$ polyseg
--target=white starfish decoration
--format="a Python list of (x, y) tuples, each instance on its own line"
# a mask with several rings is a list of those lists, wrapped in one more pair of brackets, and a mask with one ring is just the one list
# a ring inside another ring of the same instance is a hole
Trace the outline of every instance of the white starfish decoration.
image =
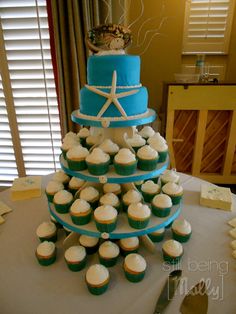
[(116, 71), (113, 71), (112, 82), (110, 93), (105, 92), (92, 86), (86, 85), (87, 88), (93, 92), (106, 98), (107, 98), (107, 100), (99, 112), (97, 116), (100, 117), (101, 117), (111, 104), (113, 103), (119, 111), (123, 117), (127, 117), (127, 115), (123, 108), (118, 100), (118, 98), (121, 98), (129, 96), (135, 94), (140, 91), (138, 89), (132, 90), (126, 92), (116, 93), (117, 83), (117, 75)]

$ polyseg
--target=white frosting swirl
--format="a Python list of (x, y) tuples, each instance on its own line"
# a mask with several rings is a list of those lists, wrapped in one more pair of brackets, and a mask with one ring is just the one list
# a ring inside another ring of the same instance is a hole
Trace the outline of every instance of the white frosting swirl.
[(140, 255), (136, 253), (130, 253), (132, 254), (128, 254), (125, 258), (125, 260), (124, 262), (128, 269), (129, 269), (136, 272), (141, 272), (145, 271), (145, 270), (147, 266), (145, 259)]
[(154, 205), (159, 208), (168, 208), (172, 207), (172, 201), (170, 197), (168, 195), (164, 194), (159, 194), (154, 197), (152, 201), (153, 205)]
[(164, 251), (172, 257), (177, 257), (183, 254), (183, 249), (182, 244), (175, 240), (168, 240), (164, 242), (162, 247)]
[(168, 170), (165, 170), (161, 176), (161, 179), (166, 182), (171, 182), (178, 183), (180, 176), (176, 173), (177, 172), (171, 169), (171, 170), (166, 169)]
[(40, 243), (37, 248), (37, 254), (41, 256), (50, 256), (54, 253), (55, 249), (55, 244), (53, 242), (45, 241), (41, 243)]
[(84, 247), (79, 245), (75, 246), (72, 246), (65, 251), (65, 255), (64, 255), (66, 260), (70, 262), (82, 261), (85, 257), (86, 255), (86, 251)]
[(112, 183), (107, 183), (103, 185), (103, 189), (104, 193), (115, 193), (113, 194), (119, 193), (121, 192), (121, 188), (120, 184)]
[(148, 142), (150, 145), (152, 141), (157, 141), (161, 142), (166, 143), (166, 142), (165, 138), (161, 136), (159, 132), (156, 132), (155, 134), (148, 139)]
[(181, 186), (177, 184), (172, 182), (170, 182), (166, 183), (162, 188), (162, 191), (167, 194), (172, 195), (182, 194), (183, 193), (183, 189), (182, 186)]
[(105, 258), (113, 258), (118, 256), (120, 251), (119, 246), (116, 244), (110, 241), (106, 241), (102, 243), (99, 248), (99, 255)]
[(142, 146), (146, 144), (146, 140), (143, 138), (142, 137), (142, 136), (138, 134), (133, 134), (135, 135), (131, 138), (128, 138), (127, 141), (132, 147), (138, 147)]
[(136, 218), (144, 219), (149, 218), (151, 214), (151, 210), (150, 209), (147, 205), (140, 203), (133, 203), (129, 205), (128, 210), (128, 216), (130, 216)]
[(187, 220), (183, 219), (179, 219), (181, 218), (177, 219), (173, 222), (172, 227), (173, 230), (178, 232), (179, 231), (180, 233), (189, 234), (191, 233), (191, 226), (190, 224)]
[(150, 146), (158, 152), (164, 152), (168, 150), (168, 147), (166, 143), (164, 142), (162, 142), (154, 138), (155, 139), (150, 140)]
[(143, 127), (139, 132), (139, 136), (140, 135), (145, 138), (147, 138), (151, 137), (155, 135), (155, 132), (151, 126), (147, 126)]
[(140, 159), (151, 160), (156, 159), (158, 157), (158, 153), (155, 149), (148, 145), (146, 145), (142, 147), (138, 150), (137, 155)]
[(96, 53), (96, 55), (99, 55), (97, 56), (102, 55), (121, 55), (125, 54), (125, 51), (122, 49), (110, 49), (108, 50), (101, 50)]
[(113, 142), (109, 139), (105, 139), (99, 146), (104, 152), (109, 154), (110, 152), (110, 154), (117, 153), (119, 150), (119, 146), (115, 143)]
[(137, 203), (141, 201), (142, 200), (142, 196), (141, 195), (137, 190), (131, 189), (123, 195), (123, 199), (124, 203), (129, 204), (133, 203)]
[(105, 163), (109, 161), (110, 157), (107, 153), (105, 153), (102, 149), (98, 147), (99, 148), (94, 148), (92, 152), (86, 158), (86, 162), (92, 163), (95, 164)]
[(52, 180), (57, 181), (63, 183), (69, 182), (70, 178), (69, 177), (63, 170), (60, 170), (56, 172), (53, 176)]
[(103, 195), (100, 199), (100, 203), (103, 205), (110, 205), (115, 207), (119, 205), (119, 198), (113, 193), (107, 193)]
[(100, 264), (96, 264), (89, 267), (86, 273), (86, 281), (90, 284), (95, 285), (99, 285), (103, 283), (107, 280), (109, 279), (109, 273), (108, 269), (104, 266)]
[(70, 131), (71, 132), (66, 133), (65, 137), (63, 138), (63, 142), (64, 142), (68, 141), (73, 140), (77, 141), (78, 140), (77, 136), (74, 132)]
[(120, 239), (120, 246), (124, 248), (130, 249), (135, 248), (139, 246), (139, 238), (137, 237), (129, 237), (131, 238), (126, 238)]
[(99, 242), (99, 238), (89, 236), (85, 235), (81, 235), (79, 238), (79, 242), (82, 246), (87, 247), (93, 247)]
[(86, 201), (82, 199), (76, 199), (73, 203), (70, 209), (70, 210), (72, 214), (85, 213), (89, 211), (90, 209), (90, 204)]
[(74, 189), (79, 189), (85, 182), (85, 181), (81, 179), (76, 177), (72, 177), (70, 181), (69, 182), (69, 188)]
[(43, 237), (51, 235), (55, 233), (56, 231), (56, 227), (54, 223), (49, 221), (50, 222), (44, 222), (39, 225), (36, 231), (37, 236), (39, 237)]
[(93, 201), (94, 199), (98, 198), (99, 194), (98, 190), (91, 186), (87, 187), (86, 187), (80, 191), (80, 198), (89, 202), (89, 201)]
[(143, 183), (141, 187), (141, 191), (147, 193), (152, 194), (159, 193), (160, 191), (160, 187), (159, 185), (154, 183), (152, 180), (149, 180), (144, 183)]
[(89, 136), (90, 134), (90, 133), (89, 129), (88, 129), (84, 127), (85, 128), (81, 128), (77, 134), (80, 138), (84, 138)]
[(46, 187), (46, 192), (49, 194), (54, 194), (59, 191), (64, 189), (64, 185), (60, 182), (56, 181), (49, 181)]
[(68, 159), (74, 160), (81, 159), (85, 159), (86, 157), (89, 153), (88, 149), (79, 145), (80, 146), (76, 145), (78, 146), (75, 146), (69, 149), (66, 155)]
[(97, 136), (89, 135), (86, 139), (86, 143), (91, 146), (98, 143), (99, 139), (99, 136)]
[(62, 143), (61, 148), (62, 149), (66, 151), (67, 151), (75, 146), (80, 146), (80, 142), (79, 141), (72, 138), (68, 138), (67, 140)]
[(65, 190), (61, 190), (59, 191), (55, 194), (53, 199), (54, 203), (59, 204), (65, 204), (70, 203), (73, 199), (73, 195), (69, 192)]
[(123, 149), (120, 149), (118, 153), (116, 154), (114, 158), (115, 162), (123, 164), (132, 163), (130, 162), (136, 161), (136, 159), (135, 154), (132, 153), (130, 149), (125, 148), (121, 148)]
[(107, 221), (112, 220), (116, 218), (118, 213), (116, 209), (113, 206), (109, 205), (104, 205), (97, 207), (94, 212), (94, 218), (99, 221)]

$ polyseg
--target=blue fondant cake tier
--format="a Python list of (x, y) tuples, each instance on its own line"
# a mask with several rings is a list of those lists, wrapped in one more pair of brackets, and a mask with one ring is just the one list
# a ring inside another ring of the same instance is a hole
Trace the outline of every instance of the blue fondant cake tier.
[(117, 73), (117, 86), (132, 86), (140, 84), (140, 56), (122, 55), (105, 55), (103, 56), (91, 56), (88, 58), (87, 71), (87, 81), (89, 85), (102, 86), (111, 86), (111, 82), (113, 73), (115, 70)]
[[(145, 87), (139, 88), (128, 88), (124, 89), (118, 88), (116, 90), (117, 95), (122, 92), (126, 92), (132, 90), (138, 90), (138, 92), (134, 94), (118, 99), (120, 104), (125, 112), (127, 116), (133, 116), (145, 113), (147, 111), (148, 97), (148, 93)], [(80, 92), (80, 113), (91, 116), (97, 116), (100, 111), (107, 100), (107, 98), (97, 94), (92, 91), (90, 91), (87, 87), (83, 87)], [(103, 114), (102, 117), (120, 117), (121, 115), (120, 111), (116, 107), (113, 102)], [(101, 88), (100, 90), (108, 93), (110, 92), (110, 88)]]

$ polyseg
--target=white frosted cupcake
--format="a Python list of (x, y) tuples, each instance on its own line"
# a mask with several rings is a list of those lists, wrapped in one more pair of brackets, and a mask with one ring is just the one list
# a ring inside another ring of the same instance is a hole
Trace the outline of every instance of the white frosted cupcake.
[(155, 170), (159, 159), (159, 157), (158, 152), (153, 148), (149, 145), (146, 145), (142, 147), (137, 151), (138, 165), (138, 167), (140, 170), (149, 171)]
[(153, 197), (160, 193), (161, 189), (159, 185), (155, 183), (151, 180), (149, 180), (142, 184), (141, 189), (142, 194), (146, 203), (147, 201), (148, 203), (152, 201)]
[(166, 183), (171, 182), (178, 184), (180, 179), (180, 177), (176, 172), (176, 171), (172, 169), (170, 170), (166, 169), (160, 177), (161, 183), (161, 185), (165, 185)]
[(139, 247), (139, 238), (137, 237), (131, 237), (129, 238), (124, 238), (119, 240), (119, 245), (121, 250), (121, 254), (124, 256), (131, 253), (136, 253), (138, 251)]
[(99, 193), (97, 189), (92, 186), (89, 186), (84, 188), (79, 192), (79, 196), (81, 200), (82, 199), (90, 203), (91, 206), (94, 210), (98, 205), (99, 201)]
[(164, 261), (165, 261), (171, 264), (175, 264), (179, 262), (183, 254), (183, 249), (182, 244), (175, 240), (168, 240), (163, 243), (162, 249)]
[(66, 134), (63, 139), (62, 141), (63, 143), (69, 140), (70, 141), (71, 140), (78, 141), (78, 137), (77, 137), (76, 133), (75, 133), (71, 131), (67, 133)]
[(64, 189), (64, 185), (60, 182), (56, 181), (49, 181), (46, 187), (45, 191), (47, 198), (49, 202), (53, 202), (53, 198), (55, 194), (59, 191)]
[(82, 234), (79, 238), (79, 244), (83, 246), (86, 250), (87, 254), (89, 254), (89, 255), (94, 253), (98, 250), (99, 244), (99, 238), (89, 236), (85, 235)]
[(62, 170), (60, 170), (56, 172), (55, 173), (52, 178), (53, 181), (57, 181), (61, 183), (65, 186), (67, 186), (70, 180), (70, 177)]
[(89, 135), (86, 139), (86, 147), (89, 149), (93, 146), (99, 143), (101, 138), (99, 137), (101, 136)]
[(158, 194), (153, 198), (151, 203), (152, 213), (156, 216), (161, 217), (165, 217), (169, 215), (171, 210), (172, 205), (172, 201), (170, 197), (168, 195), (162, 194)]
[(138, 134), (144, 138), (145, 140), (149, 140), (147, 139), (155, 135), (155, 133), (154, 129), (150, 126), (144, 126), (139, 132)]
[(69, 211), (69, 209), (73, 201), (73, 197), (72, 193), (71, 193), (66, 190), (60, 190), (62, 191), (58, 191), (54, 196), (53, 201), (55, 208), (57, 212), (62, 214), (70, 212)]
[(147, 144), (151, 144), (151, 142), (157, 142), (155, 141), (161, 142), (167, 144), (167, 143), (164, 137), (161, 136), (159, 132), (155, 132), (155, 134), (149, 138), (147, 142), (149, 143)]
[(180, 242), (186, 242), (190, 239), (192, 232), (191, 226), (189, 222), (187, 220), (183, 219), (176, 219), (173, 223), (171, 229), (172, 227), (172, 234), (174, 239)]
[(164, 162), (166, 159), (168, 152), (168, 146), (164, 141), (160, 140), (155, 137), (153, 137), (149, 139), (149, 145), (158, 152), (159, 157), (158, 162)]
[(53, 222), (49, 221), (48, 222), (44, 222), (39, 225), (36, 230), (36, 233), (38, 237), (41, 242), (46, 241), (56, 242), (57, 240), (57, 230), (56, 226)]
[(98, 207), (97, 207), (94, 212), (94, 218), (98, 231), (102, 232), (106, 232), (109, 233), (115, 230), (117, 222), (117, 217), (118, 213), (116, 209), (113, 207), (109, 205), (103, 205)]
[(84, 247), (79, 245), (75, 246), (72, 246), (65, 251), (64, 257), (67, 265), (70, 270), (76, 272), (81, 270), (85, 267), (86, 263), (86, 251)]
[(138, 229), (142, 229), (146, 228), (149, 222), (151, 214), (151, 210), (150, 209), (147, 205), (140, 203), (132, 203), (134, 204), (130, 204), (128, 208), (128, 219), (129, 225), (133, 228)]
[(98, 251), (100, 263), (107, 267), (111, 267), (115, 265), (118, 259), (118, 258), (120, 251), (119, 246), (113, 242), (111, 241), (104, 241), (100, 246)]
[(85, 170), (87, 167), (85, 160), (89, 153), (88, 149), (79, 145), (80, 146), (75, 146), (69, 149), (66, 155), (66, 157), (69, 169), (73, 170), (74, 171), (78, 171)]
[(165, 228), (161, 228), (149, 234), (148, 235), (149, 238), (154, 242), (159, 242), (163, 240), (164, 238), (165, 232)]
[(130, 150), (126, 148), (123, 148), (119, 150), (119, 151), (115, 156), (113, 162), (116, 173), (120, 175), (126, 176), (131, 175), (134, 173), (135, 173), (137, 166), (137, 161), (135, 156)]
[(128, 144), (133, 148), (136, 153), (138, 150), (139, 149), (146, 144), (146, 141), (141, 135), (137, 134), (133, 134), (135, 135), (131, 138), (128, 138), (127, 141)]
[(81, 145), (85, 146), (86, 142), (86, 138), (90, 135), (90, 133), (89, 129), (84, 127), (85, 128), (81, 128), (77, 134), (77, 135), (80, 139)]
[(109, 154), (110, 158), (110, 161), (112, 164), (114, 157), (119, 150), (119, 146), (115, 143), (113, 142), (109, 139), (105, 139), (99, 146), (99, 148), (101, 148), (105, 153)]
[(49, 241), (45, 241), (41, 243), (40, 243), (37, 248), (35, 254), (38, 261), (40, 265), (45, 266), (46, 266), (50, 265), (54, 263), (56, 259), (56, 248), (54, 243)]
[(101, 197), (99, 202), (100, 202), (101, 205), (109, 205), (113, 206), (119, 213), (120, 207), (120, 202), (118, 197), (113, 193), (107, 193), (105, 194)]
[(76, 177), (72, 177), (69, 182), (68, 187), (70, 192), (71, 192), (74, 196), (76, 192), (82, 187), (85, 182), (85, 181), (81, 179)]
[(170, 182), (166, 184), (162, 187), (162, 192), (167, 195), (171, 197), (173, 205), (179, 204), (182, 198), (183, 194), (183, 190), (182, 186), (179, 185), (175, 183), (171, 182)]
[(102, 175), (106, 174), (109, 170), (110, 157), (109, 154), (105, 153), (101, 148), (94, 148), (92, 152), (86, 157), (86, 165), (87, 163), (88, 171), (93, 175)]
[(103, 186), (103, 192), (106, 193), (113, 193), (119, 197), (121, 194), (121, 186), (120, 184), (112, 183), (105, 183)]
[(82, 199), (76, 199), (73, 203), (70, 208), (70, 215), (72, 220), (74, 224), (79, 225), (83, 225), (88, 224), (91, 219), (92, 214), (92, 210), (90, 204), (86, 201)]
[(134, 189), (131, 189), (129, 190), (124, 194), (122, 199), (123, 203), (123, 210), (126, 211), (127, 211), (129, 205), (133, 203), (137, 203), (142, 201), (142, 197), (141, 193)]
[(104, 293), (107, 290), (110, 278), (109, 273), (109, 272), (105, 266), (100, 264), (96, 264), (91, 266), (90, 266), (86, 273), (86, 277), (85, 278), (88, 289), (90, 292), (91, 293), (95, 295), (100, 295)]
[(141, 181), (135, 181), (134, 184), (136, 188), (140, 191), (141, 191), (141, 187), (144, 182), (144, 180), (139, 180)]
[(134, 253), (127, 255), (125, 258), (123, 267), (124, 269), (125, 275), (128, 280), (132, 282), (138, 282), (142, 280), (144, 278), (147, 265), (145, 259), (140, 255), (136, 253)]
[(75, 146), (80, 145), (80, 141), (78, 137), (77, 137), (75, 133), (71, 132), (69, 132), (65, 137), (61, 146), (61, 150), (64, 158), (66, 159), (66, 155), (69, 150), (70, 149)]

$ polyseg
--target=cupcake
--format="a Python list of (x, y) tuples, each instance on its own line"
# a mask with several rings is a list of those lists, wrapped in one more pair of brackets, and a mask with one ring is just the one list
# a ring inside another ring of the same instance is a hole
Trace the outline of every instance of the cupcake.
[(161, 189), (159, 185), (155, 183), (151, 180), (149, 180), (142, 184), (141, 189), (142, 194), (145, 202), (149, 202), (148, 203), (152, 201), (153, 197), (160, 193), (160, 192)]
[(146, 126), (144, 127), (140, 130), (138, 134), (144, 138), (146, 140), (147, 140), (151, 137), (155, 135), (155, 132), (151, 126)]
[(182, 186), (179, 185), (175, 183), (170, 182), (166, 184), (162, 187), (162, 192), (167, 195), (171, 197), (173, 205), (179, 204), (182, 198), (183, 194), (183, 190)]
[(86, 251), (84, 247), (79, 245), (75, 246), (72, 246), (65, 251), (64, 257), (67, 265), (70, 270), (76, 272), (81, 270), (85, 267), (86, 263)]
[(159, 229), (149, 234), (148, 235), (149, 238), (154, 242), (159, 242), (163, 240), (164, 238), (165, 232), (165, 228), (160, 228), (162, 229)]
[[(77, 137), (75, 133), (70, 132), (68, 133), (67, 133), (66, 137), (65, 137), (61, 146), (61, 150), (64, 158), (66, 159), (66, 155), (70, 148), (75, 147), (75, 146), (80, 145), (80, 141), (78, 137)], [(71, 136), (69, 136), (69, 134), (74, 134)]]
[(96, 295), (100, 295), (104, 293), (107, 290), (110, 278), (109, 273), (109, 272), (105, 266), (100, 264), (94, 264), (88, 268), (85, 278), (88, 289), (92, 294)]
[(79, 141), (76, 133), (75, 133), (71, 131), (67, 133), (66, 134), (63, 139), (62, 142), (65, 142), (69, 140)]
[(139, 180), (141, 181), (135, 181), (134, 184), (137, 189), (141, 192), (141, 187), (144, 182), (144, 180)]
[(120, 207), (120, 202), (118, 197), (113, 193), (107, 193), (103, 195), (100, 199), (100, 205), (109, 205), (113, 206), (119, 213)]
[(85, 170), (87, 167), (85, 160), (89, 153), (88, 149), (79, 145), (80, 146), (75, 146), (68, 150), (66, 157), (69, 169), (74, 171), (78, 171)]
[(135, 135), (131, 138), (128, 138), (127, 141), (128, 144), (132, 147), (135, 152), (137, 152), (140, 148), (146, 144), (146, 140), (141, 136), (138, 134), (133, 134)]
[(53, 222), (49, 221), (48, 222), (44, 222), (40, 224), (36, 230), (36, 233), (38, 237), (41, 242), (46, 241), (56, 242), (57, 240), (57, 230), (56, 226)]
[(56, 248), (54, 243), (53, 242), (45, 241), (41, 243), (40, 243), (37, 248), (35, 254), (38, 261), (40, 265), (45, 266), (46, 266), (50, 265), (54, 263), (56, 259)]
[(113, 163), (115, 170), (117, 174), (126, 176), (134, 174), (136, 170), (137, 166), (137, 161), (135, 156), (130, 150), (126, 148), (123, 148), (119, 150), (119, 152), (115, 155)]
[(85, 146), (86, 142), (86, 138), (90, 135), (90, 133), (89, 129), (88, 129), (84, 127), (85, 128), (81, 128), (77, 134), (77, 135), (80, 139), (81, 145), (84, 146)]
[(106, 174), (109, 170), (110, 156), (104, 152), (99, 148), (94, 148), (92, 152), (86, 158), (86, 162), (88, 169), (89, 173), (93, 175), (102, 175)]
[(147, 171), (151, 171), (155, 169), (157, 165), (159, 157), (158, 152), (150, 146), (149, 145), (145, 145), (137, 151), (138, 167), (141, 170)]
[(82, 187), (85, 182), (85, 181), (81, 179), (76, 177), (72, 177), (69, 182), (68, 186), (69, 192), (71, 192), (74, 196), (76, 192)]
[(137, 229), (141, 229), (146, 228), (149, 222), (151, 214), (151, 210), (150, 209), (147, 205), (140, 203), (134, 203), (128, 206), (128, 219), (129, 225), (133, 228)]
[(53, 202), (53, 198), (55, 194), (59, 191), (64, 189), (64, 185), (60, 182), (56, 181), (49, 181), (46, 187), (45, 191), (47, 198), (49, 202)]
[(133, 203), (137, 203), (142, 201), (142, 197), (141, 193), (134, 189), (131, 189), (129, 190), (124, 194), (122, 199), (123, 203), (123, 210), (126, 211), (127, 211), (129, 205)]
[(57, 181), (61, 183), (65, 186), (67, 186), (70, 180), (70, 177), (62, 170), (60, 170), (56, 172), (55, 173), (52, 178), (53, 181)]
[(92, 147), (100, 142), (101, 138), (100, 136), (93, 135), (89, 135), (86, 139), (86, 144), (85, 144), (87, 148), (88, 149), (92, 148)]
[(123, 266), (125, 275), (128, 280), (132, 282), (138, 282), (142, 280), (144, 278), (147, 265), (145, 259), (140, 255), (136, 253), (134, 253), (127, 255), (125, 258)]
[(72, 220), (74, 224), (79, 225), (84, 225), (88, 223), (91, 219), (92, 214), (92, 210), (90, 204), (86, 201), (82, 199), (76, 199), (73, 203), (70, 208), (70, 215)]
[(162, 247), (163, 257), (164, 261), (165, 261), (171, 264), (175, 264), (179, 262), (183, 254), (183, 249), (182, 244), (175, 240), (168, 240), (164, 242)]
[(86, 201), (91, 205), (92, 209), (94, 209), (98, 206), (99, 198), (99, 193), (97, 189), (92, 186), (89, 186), (82, 189), (79, 194), (80, 199), (82, 199)]
[(137, 237), (132, 237), (128, 238), (124, 238), (119, 240), (119, 245), (121, 250), (121, 254), (124, 256), (125, 256), (131, 253), (137, 253), (137, 252), (139, 248), (139, 238)]
[(156, 141), (161, 142), (167, 144), (167, 143), (164, 137), (161, 136), (159, 132), (155, 132), (155, 134), (153, 136), (149, 137), (148, 141), (147, 139), (148, 144), (151, 144), (152, 140), (154, 142)]
[(168, 152), (168, 146), (165, 142), (160, 140), (156, 137), (153, 137), (149, 139), (149, 145), (158, 152), (159, 157), (158, 162), (164, 162), (166, 159)]
[(99, 244), (99, 238), (89, 236), (85, 235), (81, 235), (79, 238), (79, 242), (86, 250), (87, 254), (89, 254), (89, 255), (94, 253), (98, 250)]
[(115, 265), (118, 259), (118, 258), (120, 251), (119, 246), (115, 243), (111, 241), (104, 241), (100, 246), (98, 251), (100, 263), (107, 267), (111, 267)]
[(160, 195), (156, 195), (152, 200), (151, 204), (152, 212), (155, 216), (160, 217), (165, 217), (169, 215), (171, 210), (172, 205), (172, 201), (170, 197), (168, 195), (162, 194), (158, 194)]
[(58, 191), (54, 196), (53, 201), (55, 208), (57, 212), (62, 214), (70, 212), (69, 211), (69, 209), (73, 201), (73, 195), (69, 192), (66, 190), (60, 190), (62, 191)]
[(112, 183), (105, 183), (103, 186), (103, 191), (105, 194), (108, 193), (112, 193), (118, 196), (118, 198), (121, 194), (121, 186), (120, 184)]
[(112, 163), (115, 155), (117, 154), (119, 150), (119, 146), (115, 143), (113, 142), (109, 139), (105, 139), (99, 146), (99, 148), (101, 148), (105, 153), (109, 154), (110, 158), (110, 162)]
[(162, 186), (169, 182), (172, 182), (178, 184), (180, 179), (180, 177), (176, 172), (176, 171), (172, 169), (170, 170), (165, 170), (161, 176), (160, 175), (161, 184)]
[(116, 227), (117, 221), (117, 214), (118, 214), (117, 210), (113, 207), (109, 205), (104, 205), (97, 207), (94, 212), (94, 218), (98, 231), (102, 232), (106, 232), (108, 233), (114, 231)]
[(174, 239), (180, 242), (187, 242), (191, 236), (192, 232), (191, 226), (189, 222), (184, 219), (176, 219), (173, 223), (171, 228), (172, 230), (173, 239)]

